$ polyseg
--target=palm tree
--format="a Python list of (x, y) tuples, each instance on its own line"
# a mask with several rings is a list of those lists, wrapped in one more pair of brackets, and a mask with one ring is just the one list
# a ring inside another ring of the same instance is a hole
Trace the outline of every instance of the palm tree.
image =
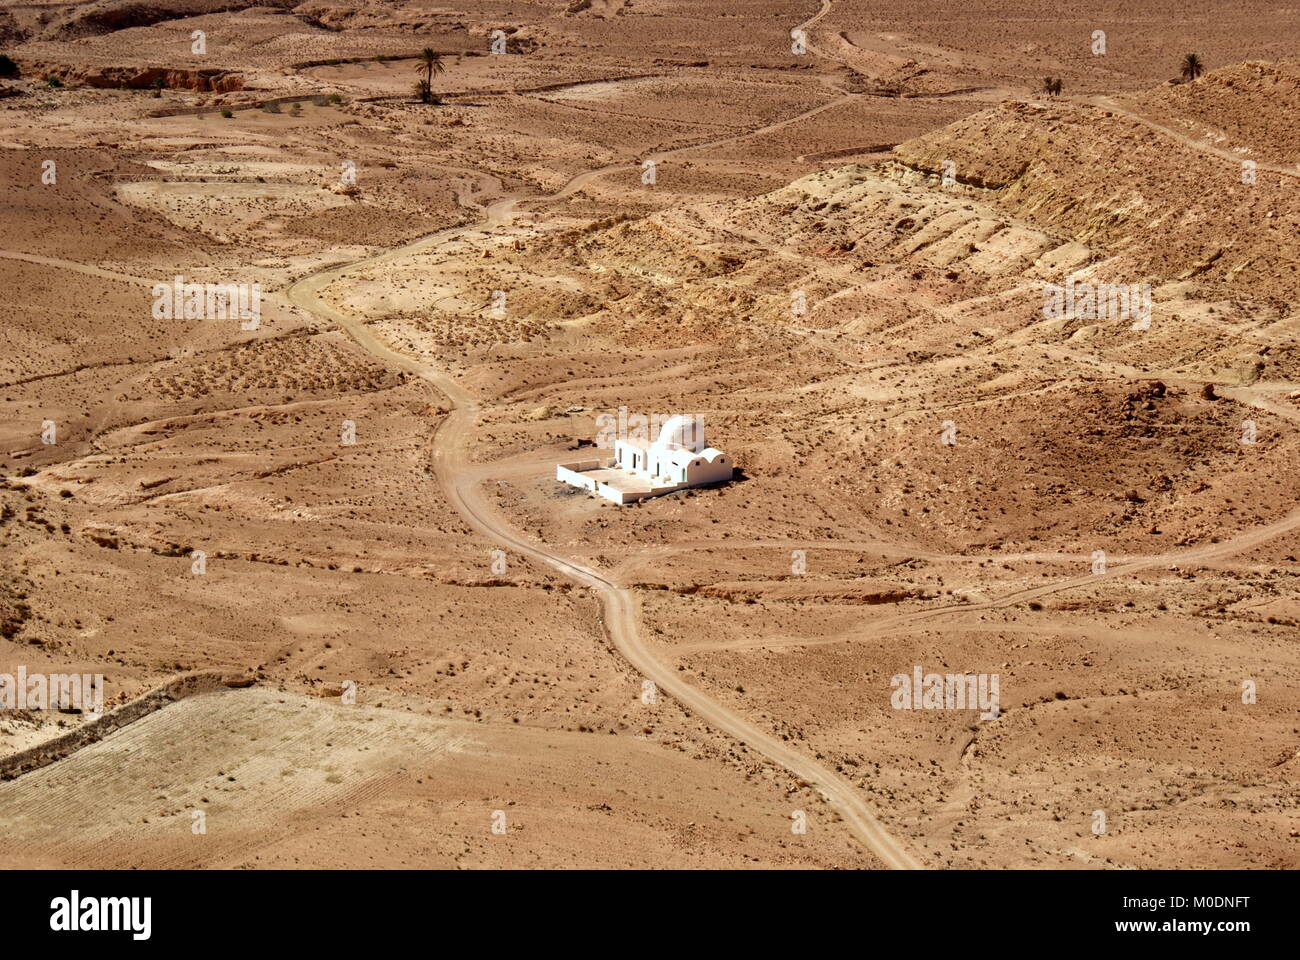
[(1058, 78), (1044, 77), (1041, 86), (1041, 92), (1048, 96), (1055, 96), (1061, 93), (1062, 87), (1062, 80)]
[(431, 48), (425, 48), (417, 56), (417, 70), (423, 71), (425, 75), (423, 81), (424, 85), (427, 90), (428, 95), (422, 95), (423, 102), (430, 103), (432, 86), (432, 79), (434, 75), (443, 73), (445, 69), (441, 57)]
[(1181, 69), (1181, 75), (1183, 79), (1189, 81), (1197, 79), (1204, 71), (1204, 67), (1200, 57), (1194, 53), (1189, 53), (1183, 58)]

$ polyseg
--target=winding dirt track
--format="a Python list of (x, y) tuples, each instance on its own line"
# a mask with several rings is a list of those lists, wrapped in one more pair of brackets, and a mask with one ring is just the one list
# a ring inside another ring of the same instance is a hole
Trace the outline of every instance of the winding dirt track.
[[(1195, 151), (1225, 160), (1239, 167), (1245, 157), (1183, 133), (1135, 112), (1117, 102), (1113, 97), (1100, 95), (1069, 97), (1077, 103), (1083, 103), (1114, 112), (1146, 127)], [(1300, 168), (1292, 168), (1257, 160), (1257, 169), (1289, 177), (1300, 177)]]
[[(362, 260), (334, 266), (300, 279), (276, 296), (340, 327), (376, 358), (426, 380), (447, 397), (452, 409), (433, 436), (433, 470), (448, 501), (479, 535), (532, 559), (593, 590), (602, 601), (604, 625), (615, 648), (639, 672), (711, 726), (731, 736), (819, 790), (846, 820), (855, 836), (885, 864), (896, 869), (920, 866), (875, 818), (852, 784), (817, 762), (767, 734), (740, 715), (684, 682), (675, 669), (660, 661), (639, 634), (639, 605), (634, 593), (621, 585), (633, 569), (649, 559), (643, 554), (604, 574), (509, 527), (487, 502), (481, 486), (490, 468), (467, 461), (482, 405), (477, 398), (441, 370), (398, 351), (371, 332), (363, 320), (332, 307), (322, 296), (329, 286), (371, 266), (439, 248), (471, 235), (483, 236), (511, 222), (521, 204), (549, 202), (574, 194), (597, 177), (639, 169), (638, 162), (601, 167), (576, 175), (552, 195), (501, 197), (484, 208), (480, 222), (446, 229)], [(1300, 529), (1299, 509), (1271, 524), (1241, 533), (1225, 542), (1146, 556), (1116, 557), (1108, 576), (1131, 574), (1172, 562), (1211, 562), (1239, 553), (1280, 534)], [(1098, 575), (1085, 575), (1013, 590), (983, 602), (947, 605), (881, 619), (866, 630), (866, 635), (879, 635), (934, 619), (959, 620), (968, 614), (1024, 603), (1030, 599), (1096, 582)], [(747, 132), (649, 154), (645, 159), (660, 161), (682, 153), (721, 146), (777, 131), (861, 96), (832, 87), (840, 96), (805, 112)], [(1129, 111), (1108, 97), (1076, 98), (1077, 102), (1117, 112), (1192, 149), (1238, 163), (1239, 157)], [(139, 284), (148, 280), (67, 261), (0, 249), (0, 257), (73, 270), (95, 277)], [(1294, 412), (1280, 410), (1258, 393), (1295, 388), (1296, 384), (1269, 384), (1268, 388), (1243, 386), (1223, 391), (1230, 397), (1296, 419)], [(979, 561), (977, 556), (931, 555), (884, 542), (853, 544), (831, 541), (816, 545), (829, 549), (864, 548), (951, 561)], [(704, 643), (681, 649), (805, 646), (842, 642), (842, 638), (780, 641), (769, 638), (720, 644)], [(444, 168), (479, 178), (479, 193), (499, 193), (499, 182), (489, 175), (463, 168)], [(1151, 373), (1107, 363), (1107, 372), (1131, 380)], [(785, 542), (739, 541), (707, 546), (726, 549), (781, 545)], [(821, 0), (820, 11), (796, 28), (807, 31), (830, 11), (833, 0)], [(998, 555), (998, 559), (1064, 560), (1061, 554)], [(658, 548), (656, 555), (698, 548), (699, 544), (679, 544)], [(1264, 163), (1260, 168), (1288, 176), (1300, 175), (1286, 168)], [(992, 629), (975, 624), (949, 623), (954, 629)], [(774, 256), (788, 255), (747, 234)], [(808, 52), (835, 60), (808, 41)], [(540, 465), (527, 461), (513, 469), (538, 469)], [(843, 149), (801, 159), (844, 153)], [(1175, 373), (1163, 372), (1164, 379), (1179, 379)]]
[[(290, 303), (340, 326), (373, 355), (427, 381), (448, 397), (452, 408), (433, 439), (433, 466), (448, 502), (483, 536), (548, 566), (596, 592), (603, 605), (605, 626), (615, 648), (633, 667), (712, 726), (728, 734), (814, 786), (840, 811), (857, 837), (890, 868), (921, 867), (881, 825), (848, 781), (760, 730), (744, 718), (683, 682), (640, 638), (637, 598), (619, 582), (629, 565), (605, 574), (556, 552), (508, 526), (487, 503), (479, 486), (486, 475), (483, 466), (470, 464), (466, 456), (482, 406), (474, 396), (440, 370), (397, 351), (373, 334), (359, 318), (343, 313), (326, 303), (321, 295), (329, 285), (365, 268), (439, 247), (476, 232), (482, 234), (509, 223), (521, 204), (551, 201), (572, 195), (598, 176), (639, 169), (637, 163), (605, 166), (577, 175), (551, 196), (508, 196), (491, 203), (478, 223), (446, 229), (364, 260), (333, 267), (299, 280), (282, 293)], [(1165, 563), (1219, 559), (1300, 527), (1300, 510), (1273, 523), (1241, 534), (1222, 544), (1199, 546), (1156, 555), (1119, 558), (1107, 576), (1136, 573)], [(1018, 589), (981, 603), (948, 605), (882, 619), (868, 630), (876, 635), (935, 618), (951, 618), (1023, 603), (1033, 598), (1097, 582), (1097, 575), (1086, 574), (1056, 582)], [(745, 133), (650, 154), (646, 158), (657, 162), (682, 153), (730, 144), (787, 127), (860, 96), (837, 89), (841, 96), (795, 116)], [(1108, 99), (1090, 104), (1119, 112), (1193, 148), (1212, 153), (1221, 152), (1133, 114)], [(833, 0), (821, 0), (820, 11), (796, 28), (807, 31), (830, 11)], [(722, 646), (782, 646), (769, 639), (727, 644)], [(834, 59), (808, 41), (808, 52)], [(796, 645), (816, 645), (817, 641), (799, 640)], [(1133, 371), (1114, 370), (1120, 377)]]
[[(849, 782), (811, 758), (786, 746), (739, 715), (683, 681), (677, 672), (659, 660), (642, 640), (638, 628), (638, 604), (632, 592), (593, 569), (533, 542), (508, 526), (484, 501), (479, 485), (480, 472), (467, 463), (466, 450), (474, 435), (480, 404), (469, 392), (441, 371), (397, 351), (374, 335), (361, 320), (326, 304), (321, 293), (333, 283), (366, 268), (440, 246), (472, 232), (488, 230), (509, 222), (520, 202), (554, 200), (572, 194), (594, 178), (613, 172), (639, 169), (638, 163), (607, 166), (577, 175), (552, 196), (504, 198), (490, 205), (480, 223), (447, 229), (372, 257), (312, 274), (291, 285), (283, 294), (292, 304), (338, 325), (374, 356), (428, 381), (448, 398), (452, 409), (438, 429), (433, 440), (434, 469), (448, 501), (478, 533), (523, 555), (553, 567), (563, 575), (594, 590), (603, 604), (605, 627), (615, 648), (635, 669), (713, 727), (728, 734), (818, 789), (846, 820), (855, 835), (890, 868), (916, 869), (920, 866), (882, 826)], [(651, 154), (648, 158), (656, 161), (687, 151), (719, 146), (775, 131), (852, 99), (847, 95), (800, 114), (739, 135)], [(821, 11), (803, 25), (807, 28), (830, 9), (830, 0), (823, 0)]]

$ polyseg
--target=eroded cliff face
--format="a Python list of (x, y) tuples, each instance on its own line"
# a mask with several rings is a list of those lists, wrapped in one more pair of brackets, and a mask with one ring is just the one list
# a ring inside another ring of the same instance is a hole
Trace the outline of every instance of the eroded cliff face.
[(174, 68), (134, 65), (109, 66), (99, 65), (72, 65), (52, 61), (28, 60), (19, 62), (21, 73), (26, 78), (44, 78), (51, 75), (57, 76), (67, 85), (81, 85), (99, 88), (130, 89), (147, 89), (155, 87), (160, 78), (166, 88), (223, 93), (244, 89), (244, 76), (239, 73), (216, 69)]

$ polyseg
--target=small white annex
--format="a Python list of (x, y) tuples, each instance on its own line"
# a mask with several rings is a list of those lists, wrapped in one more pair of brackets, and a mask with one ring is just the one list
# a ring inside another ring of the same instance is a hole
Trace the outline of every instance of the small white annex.
[(557, 480), (588, 490), (617, 503), (626, 503), (691, 487), (730, 480), (733, 475), (733, 466), (729, 457), (716, 448), (706, 446), (702, 421), (697, 417), (674, 416), (664, 423), (656, 440), (628, 439), (615, 440), (615, 457), (557, 464)]

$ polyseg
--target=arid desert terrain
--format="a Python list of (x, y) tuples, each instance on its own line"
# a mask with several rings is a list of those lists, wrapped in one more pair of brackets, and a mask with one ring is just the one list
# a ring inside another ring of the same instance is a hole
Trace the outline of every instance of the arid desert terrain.
[[(866, 0), (262, 0), (0, 1), (0, 280), (5, 346), (0, 366), (0, 866), (122, 868), (1297, 868), (1300, 854), (1300, 12), (1286, 3)], [(598, 457), (600, 424), (693, 415), (739, 468), (731, 481), (619, 505), (556, 481), (556, 464)], [(102, 709), (6, 699), (20, 676), (92, 676)], [(191, 284), (254, 291), (256, 311), (189, 309)], [(953, 705), (951, 684), (968, 677), (997, 703)], [(946, 679), (949, 693), (899, 700), (914, 677)]]

